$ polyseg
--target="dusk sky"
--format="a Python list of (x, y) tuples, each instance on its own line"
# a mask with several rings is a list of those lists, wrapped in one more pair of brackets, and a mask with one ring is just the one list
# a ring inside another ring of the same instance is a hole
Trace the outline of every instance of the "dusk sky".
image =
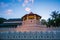
[(7, 18), (5, 19), (14, 18), (21, 18), (23, 15), (28, 14), (31, 12), (35, 13), (43, 17), (42, 18), (42, 19), (46, 19), (47, 20), (50, 16), (51, 12), (55, 10), (58, 11), (60, 11), (60, 0), (0, 0), (0, 17)]

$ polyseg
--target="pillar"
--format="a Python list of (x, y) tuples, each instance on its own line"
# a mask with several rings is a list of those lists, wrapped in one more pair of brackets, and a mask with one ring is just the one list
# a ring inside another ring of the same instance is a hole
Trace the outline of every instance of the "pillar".
[(28, 19), (28, 14), (27, 16), (27, 21)]
[(36, 20), (36, 15), (34, 15), (34, 19)]

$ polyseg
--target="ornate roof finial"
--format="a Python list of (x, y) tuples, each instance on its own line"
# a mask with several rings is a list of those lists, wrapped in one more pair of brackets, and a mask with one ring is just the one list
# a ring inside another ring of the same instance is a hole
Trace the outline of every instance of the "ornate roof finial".
[(31, 14), (35, 14), (32, 12), (28, 13)]

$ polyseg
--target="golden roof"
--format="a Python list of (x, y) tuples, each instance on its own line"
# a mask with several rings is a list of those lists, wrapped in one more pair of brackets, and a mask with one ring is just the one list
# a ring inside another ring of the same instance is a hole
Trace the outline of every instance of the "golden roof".
[(36, 16), (41, 18), (42, 17), (37, 14), (32, 13), (34, 12), (30, 12), (29, 14), (25, 14), (22, 18), (22, 19), (28, 15), (28, 16), (32, 15), (36, 15)]

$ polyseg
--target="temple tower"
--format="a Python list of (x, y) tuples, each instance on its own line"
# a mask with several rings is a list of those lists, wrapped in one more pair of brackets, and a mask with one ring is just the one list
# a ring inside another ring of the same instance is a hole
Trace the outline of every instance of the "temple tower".
[(41, 16), (38, 15), (31, 12), (30, 13), (25, 15), (22, 17), (23, 21), (22, 25), (29, 26), (36, 26), (40, 25), (40, 22)]
[(42, 26), (40, 23), (41, 16), (38, 15), (31, 12), (30, 13), (23, 16), (22, 18), (23, 22), (22, 20), (22, 25), (17, 27), (16, 30), (18, 31), (25, 32), (29, 32), (32, 31), (30, 32), (39, 31), (45, 31), (46, 29), (46, 27)]

